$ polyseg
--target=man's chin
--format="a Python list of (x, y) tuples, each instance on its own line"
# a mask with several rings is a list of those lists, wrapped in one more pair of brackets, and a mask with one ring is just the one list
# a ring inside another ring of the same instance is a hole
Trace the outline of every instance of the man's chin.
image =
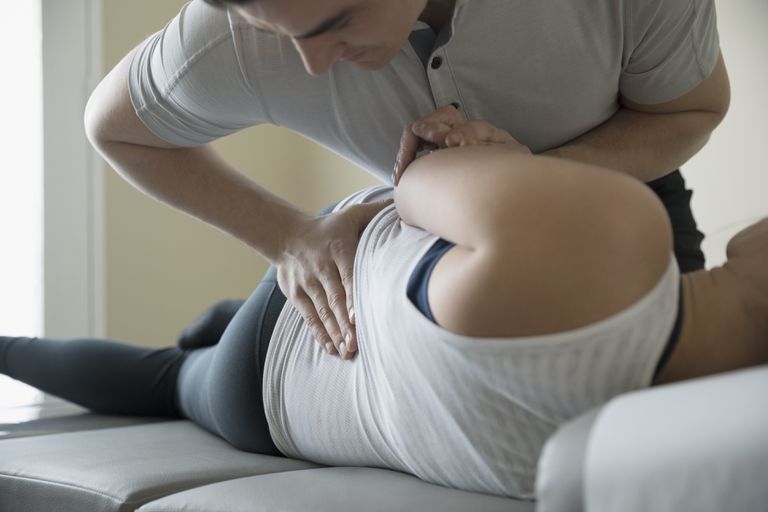
[(373, 55), (366, 58), (355, 62), (355, 65), (363, 69), (370, 71), (378, 70), (383, 68), (391, 61), (394, 56), (386, 55), (382, 57), (381, 55)]
[(372, 71), (380, 69), (386, 66), (387, 62), (382, 62), (375, 60), (364, 60), (355, 62), (355, 65), (362, 69), (369, 71)]

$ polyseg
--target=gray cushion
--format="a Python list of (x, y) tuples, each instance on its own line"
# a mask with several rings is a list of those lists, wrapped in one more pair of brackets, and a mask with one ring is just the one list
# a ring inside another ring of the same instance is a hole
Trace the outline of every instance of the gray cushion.
[(107, 415), (90, 412), (81, 412), (60, 416), (48, 417), (15, 423), (6, 423), (0, 424), (0, 442), (7, 439), (45, 435), (68, 432), (76, 432), (109, 428), (113, 428), (169, 421), (169, 418), (132, 416)]
[(210, 483), (246, 476), (317, 467), (321, 466), (304, 461), (256, 454), (240, 451), (187, 420), (180, 420), (126, 427), (0, 440), (0, 510), (17, 512), (132, 511), (138, 506), (163, 496)]
[(562, 425), (548, 440), (544, 447), (538, 463), (536, 486), (536, 494), (539, 501), (538, 512), (580, 512), (584, 511), (583, 500), (584, 470), (585, 456), (592, 427), (603, 406), (599, 406)]
[(675, 383), (619, 396), (607, 404), (594, 424), (585, 459), (584, 502), (588, 512), (674, 512), (685, 511), (708, 512), (755, 512), (768, 510), (768, 365)]
[(535, 512), (535, 503), (457, 490), (427, 483), (411, 475), (383, 469), (352, 467), (326, 467), (244, 478), (209, 485), (162, 498), (142, 506), (138, 512), (357, 512), (463, 512), (472, 511), (495, 512)]

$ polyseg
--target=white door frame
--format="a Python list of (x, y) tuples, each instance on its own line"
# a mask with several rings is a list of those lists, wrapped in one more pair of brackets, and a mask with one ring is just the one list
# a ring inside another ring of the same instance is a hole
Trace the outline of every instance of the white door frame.
[(43, 64), (43, 135), (44, 139), (43, 188), (44, 221), (43, 332), (46, 337), (104, 336), (104, 297), (103, 163), (86, 139), (83, 122), (84, 109), (90, 93), (102, 76), (102, 17), (101, 0), (41, 0)]

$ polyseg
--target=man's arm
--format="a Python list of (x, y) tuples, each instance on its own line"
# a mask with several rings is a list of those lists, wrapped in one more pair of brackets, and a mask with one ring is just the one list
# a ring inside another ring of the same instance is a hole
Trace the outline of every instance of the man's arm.
[(189, 148), (174, 146), (154, 135), (138, 117), (130, 100), (128, 88), (128, 72), (134, 52), (131, 52), (110, 72), (93, 93), (86, 108), (85, 121), (88, 138), (101, 154), (123, 178), (150, 196), (187, 213), (232, 235), (259, 252), (278, 268), (278, 283), (289, 301), (300, 311), (316, 340), (332, 354), (345, 343), (344, 358), (349, 358), (356, 349), (356, 334), (351, 320), (353, 263), (359, 232), (384, 205), (379, 203), (359, 205), (317, 218), (300, 211), (287, 202), (256, 184), (224, 161), (210, 145)]
[(181, 148), (167, 143), (148, 130), (137, 116), (130, 101), (127, 84), (129, 67), (134, 52), (130, 52), (102, 81), (92, 95), (87, 106), (85, 116), (86, 131), (91, 142), (118, 173), (130, 183), (152, 197), (194, 216), (236, 237), (274, 262), (279, 256), (283, 233), (288, 232), (291, 224), (306, 216), (286, 202), (255, 184), (230, 166), (208, 145), (192, 148)]
[(730, 102), (730, 87), (722, 52), (711, 75), (692, 91), (677, 99), (662, 104), (650, 105), (637, 104), (623, 97), (620, 98), (621, 109), (609, 120), (587, 133), (560, 147), (545, 151), (544, 155), (573, 160), (619, 170), (646, 182), (662, 177), (683, 165), (705, 145), (713, 131), (725, 116)]

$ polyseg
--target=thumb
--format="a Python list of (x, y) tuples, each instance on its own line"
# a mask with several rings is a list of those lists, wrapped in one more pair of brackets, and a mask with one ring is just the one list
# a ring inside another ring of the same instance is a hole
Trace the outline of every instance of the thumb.
[(385, 200), (377, 201), (369, 203), (360, 204), (356, 210), (356, 218), (361, 232), (367, 224), (382, 210), (393, 203), (395, 200), (390, 198)]

